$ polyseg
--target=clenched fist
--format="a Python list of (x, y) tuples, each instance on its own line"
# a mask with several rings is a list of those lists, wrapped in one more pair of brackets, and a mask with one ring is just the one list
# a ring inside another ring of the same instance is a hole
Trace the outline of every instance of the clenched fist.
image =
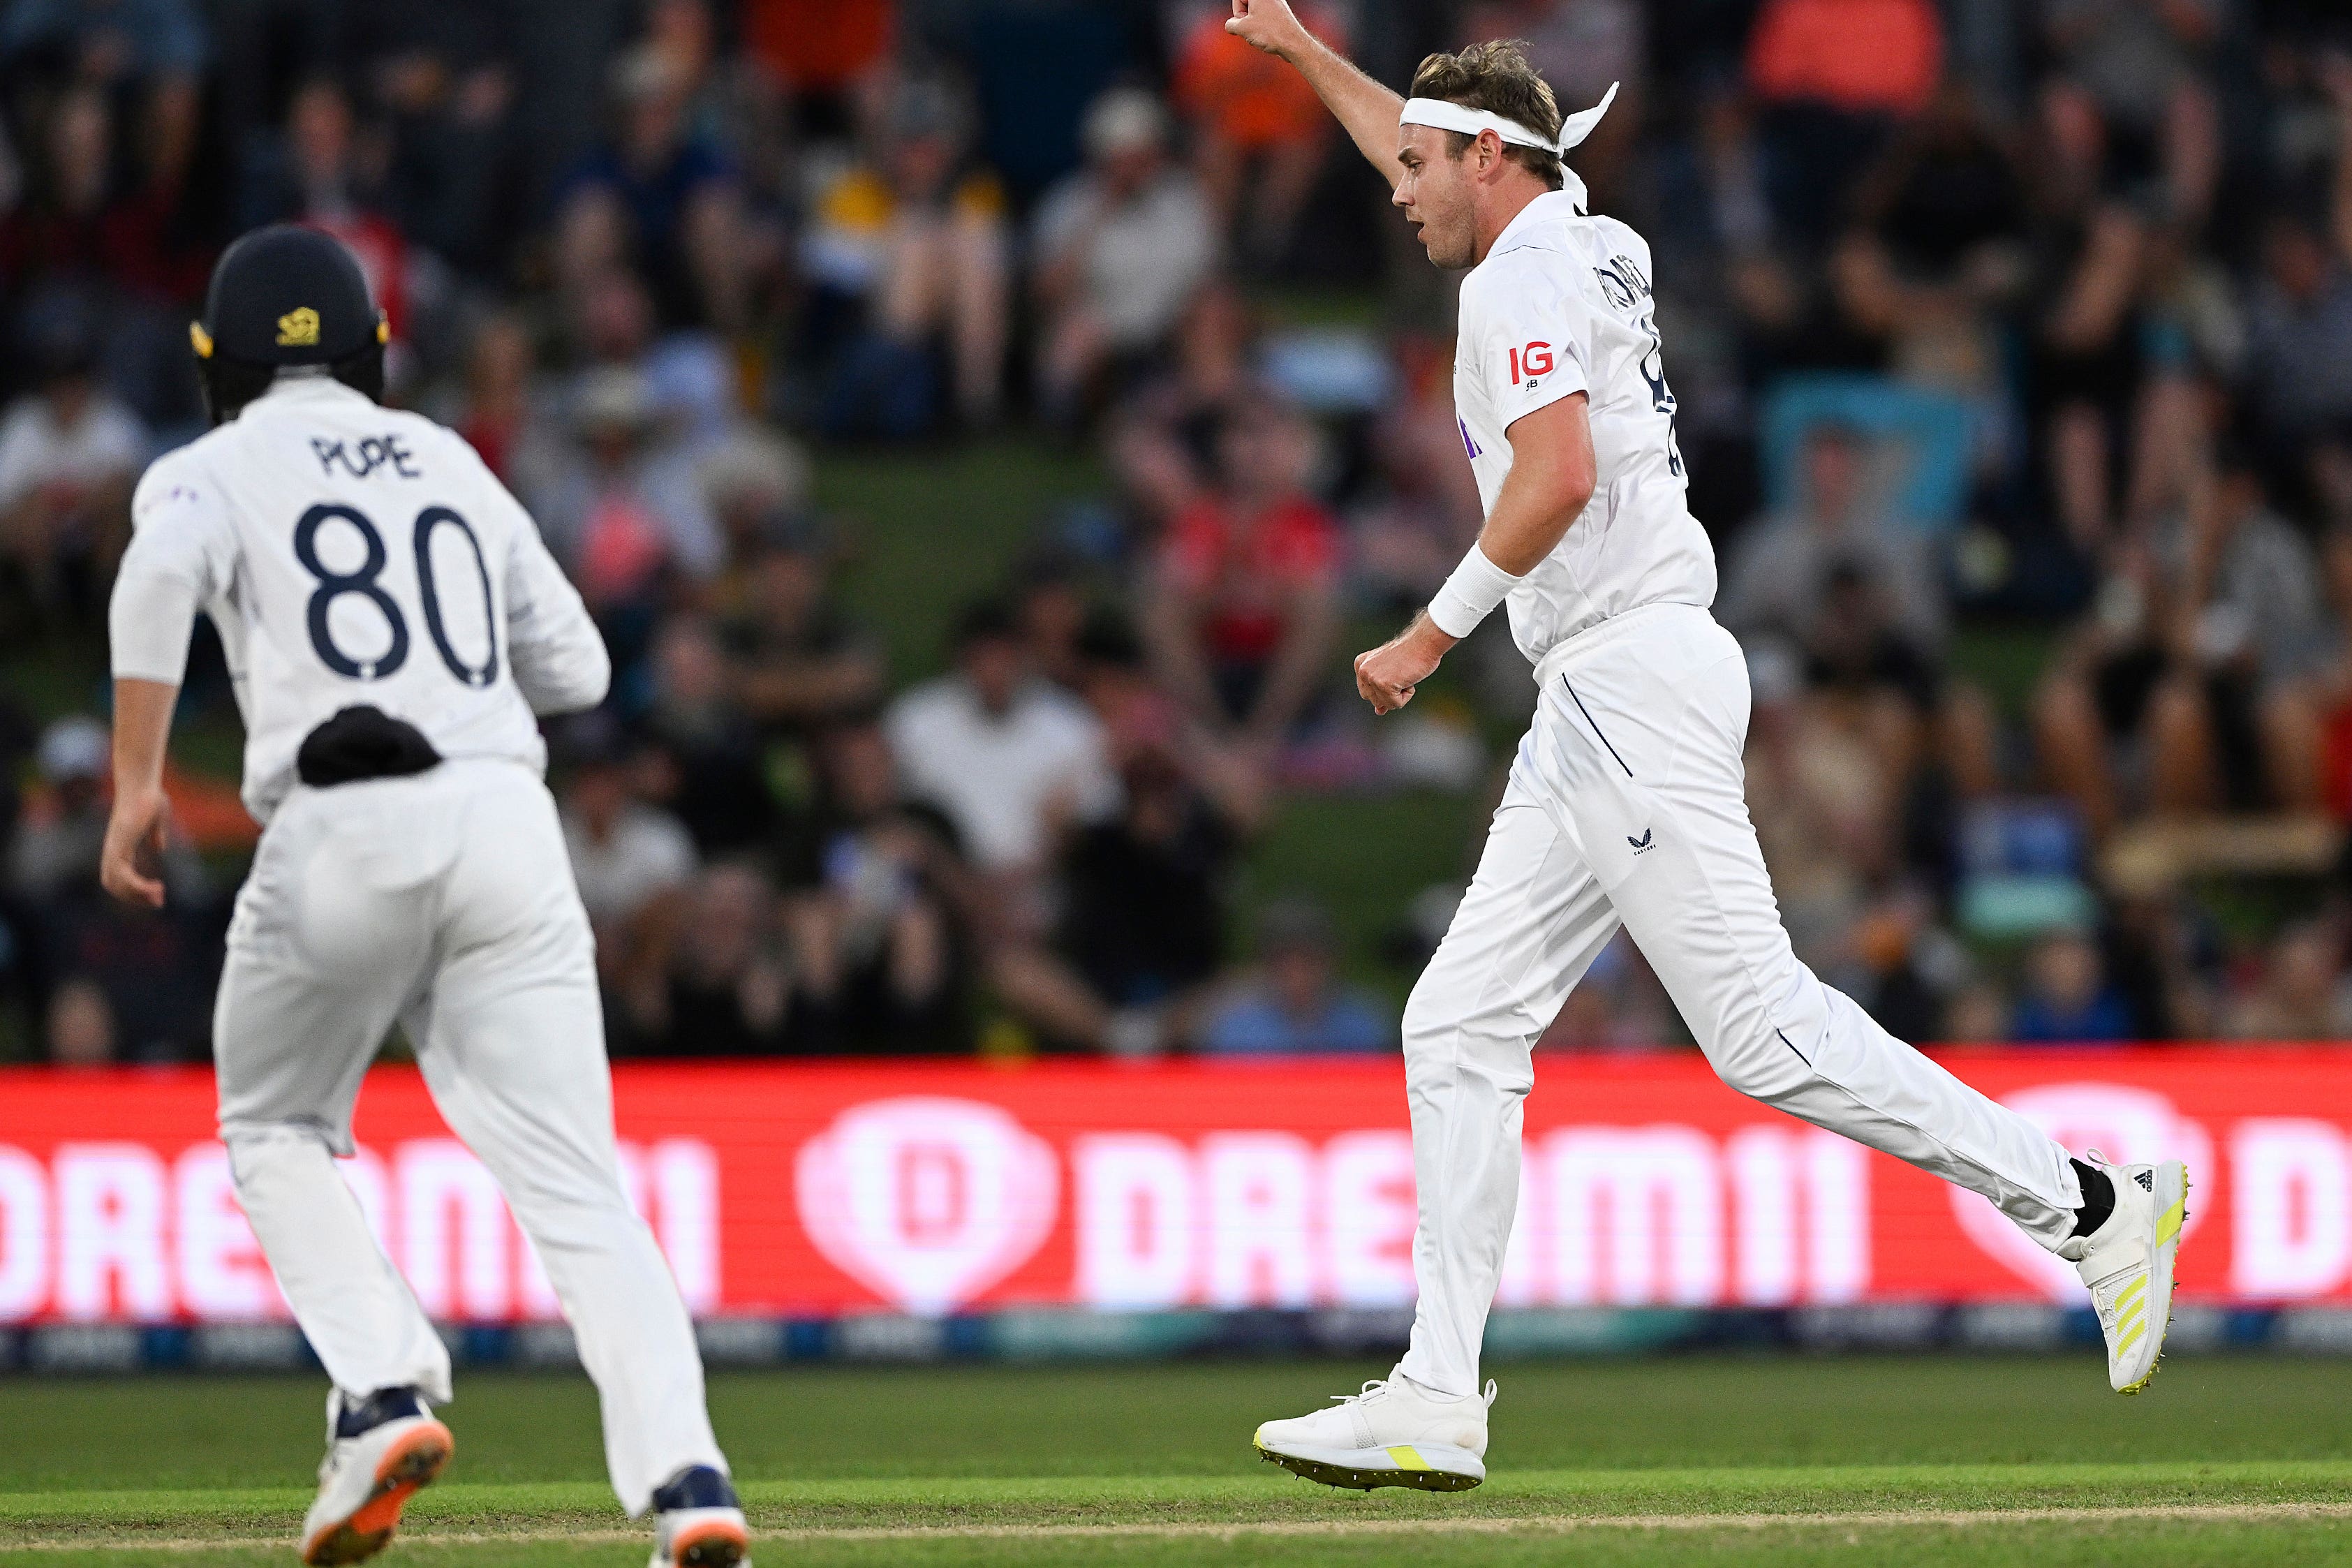
[(1297, 46), (1311, 38), (1286, 0), (1232, 0), (1234, 16), (1225, 22), (1226, 31), (1265, 52), (1285, 59), (1294, 59)]
[(1438, 628), (1423, 612), (1394, 640), (1359, 656), (1353, 668), (1360, 694), (1381, 715), (1398, 710), (1410, 702), (1419, 684), (1433, 673), (1455, 640)]

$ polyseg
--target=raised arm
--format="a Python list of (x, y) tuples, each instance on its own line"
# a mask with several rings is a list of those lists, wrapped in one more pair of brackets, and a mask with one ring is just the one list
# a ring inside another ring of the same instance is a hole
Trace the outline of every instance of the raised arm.
[(1232, 0), (1234, 15), (1225, 24), (1227, 31), (1297, 69), (1383, 178), (1392, 182), (1399, 176), (1399, 120), (1404, 105), (1401, 96), (1370, 78), (1307, 29), (1286, 0)]

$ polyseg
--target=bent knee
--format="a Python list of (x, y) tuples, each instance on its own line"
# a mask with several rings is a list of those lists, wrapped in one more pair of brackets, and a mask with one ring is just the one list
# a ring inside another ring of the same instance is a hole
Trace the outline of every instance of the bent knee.
[(1811, 1062), (1782, 1029), (1769, 1024), (1740, 1030), (1735, 1038), (1719, 1039), (1706, 1050), (1708, 1060), (1719, 1079), (1734, 1091), (1769, 1104), (1800, 1089), (1814, 1077)]
[(310, 1121), (239, 1120), (223, 1123), (218, 1132), (227, 1152), (233, 1179), (242, 1184), (269, 1170), (314, 1167), (331, 1171), (337, 1149), (325, 1129)]
[(1402, 1029), (1408, 1095), (1418, 1095), (1468, 1074), (1507, 1094), (1525, 1095), (1532, 1087), (1532, 1047), (1542, 1030), (1528, 1023), (1525, 1009), (1512, 1004), (1465, 1006), (1442, 990), (1417, 985), (1406, 1006)]

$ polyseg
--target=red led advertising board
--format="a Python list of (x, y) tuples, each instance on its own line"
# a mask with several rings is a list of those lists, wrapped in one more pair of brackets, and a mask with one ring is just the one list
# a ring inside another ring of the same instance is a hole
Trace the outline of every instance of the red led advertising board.
[[(1006, 1308), (1391, 1307), (1411, 1301), (1412, 1173), (1401, 1064), (1378, 1062), (633, 1065), (614, 1072), (625, 1175), (698, 1315), (803, 1317), (879, 1310), (932, 1315)], [(1731, 1094), (1692, 1055), (1544, 1059), (1528, 1109), (1522, 1205), (1501, 1286), (1501, 1305), (1783, 1306), (1873, 1301), (2079, 1300), (2079, 1286), (1980, 1199)], [(2181, 1279), (2186, 1299), (2266, 1305), (2352, 1298), (2352, 1049), (2153, 1047), (1948, 1054), (1949, 1067), (2064, 1140), (2124, 1161), (2184, 1157), (2194, 1183)], [(285, 1312), (235, 1201), (203, 1071), (77, 1073), (0, 1070), (0, 1322), (259, 1321)], [(342, 1167), (389, 1251), (436, 1318), (488, 1323), (553, 1318), (556, 1303), (484, 1169), (450, 1137), (413, 1070), (379, 1069), (361, 1099), (358, 1157)]]

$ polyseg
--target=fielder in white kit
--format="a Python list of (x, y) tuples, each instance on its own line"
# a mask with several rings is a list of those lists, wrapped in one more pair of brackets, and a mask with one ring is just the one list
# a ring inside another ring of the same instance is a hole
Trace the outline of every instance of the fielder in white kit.
[(494, 1174), (562, 1301), (601, 1397), (610, 1479), (631, 1515), (656, 1510), (655, 1568), (731, 1568), (746, 1560), (745, 1525), (705, 1410), (702, 1371), (689, 1318), (650, 1231), (628, 1204), (619, 1173), (592, 940), (542, 772), (546, 757), (534, 714), (585, 709), (603, 700), (611, 671), (601, 637), (524, 511), (463, 439), (421, 416), (379, 406), (384, 328), (354, 258), (328, 236), (284, 226), (247, 235), (221, 258), (194, 340), (215, 428), (146, 471), (111, 606), (116, 791), (101, 875), (118, 898), (160, 906), (164, 892), (142, 862), (165, 828), (162, 766), (195, 615), (209, 613), (224, 645), (246, 729), (244, 800), (266, 829), (235, 911), (214, 1025), (221, 1123), (239, 1200), (300, 1326), (331, 1376), (329, 1451), (299, 1545), (308, 1563), (356, 1563), (387, 1544), (406, 1499), (446, 1463), (454, 1440), (429, 1407), (452, 1399), (448, 1352), (374, 1237), (332, 1157), (352, 1153), (351, 1115), (363, 1074), (395, 1020), (404, 1027), (441, 1113)]
[(1391, 1377), (1309, 1416), (1265, 1423), (1255, 1438), (1262, 1456), (1310, 1479), (1342, 1487), (1470, 1488), (1482, 1480), (1492, 1383), (1479, 1388), (1479, 1351), (1517, 1201), (1522, 1109), (1535, 1042), (1619, 925), (1629, 930), (1723, 1080), (1746, 1094), (1984, 1194), (2044, 1247), (2076, 1262), (2104, 1324), (2113, 1387), (2135, 1393), (2151, 1377), (2165, 1333), (2187, 1184), (2183, 1166), (2080, 1163), (2037, 1128), (1896, 1040), (1793, 956), (1744, 802), (1742, 754), (1751, 700), (1742, 650), (1708, 614), (1717, 581), (1708, 538), (1688, 510), (1643, 240), (1622, 222), (1587, 214), (1582, 184), (1559, 159), (1590, 133), (1610, 100), (1566, 120), (1517, 46), (1493, 43), (1423, 62), (1407, 101), (1362, 74), (1302, 28), (1284, 0), (1235, 0), (1228, 30), (1297, 67), (1394, 189), (1436, 266), (1473, 267), (1461, 289), (1454, 394), (1486, 514), (1480, 540), (1431, 605), (1400, 637), (1356, 660), (1358, 689), (1380, 713), (1403, 707), (1450, 647), (1501, 604), (1542, 691), (1470, 889), (1407, 1005), (1402, 1029), (1419, 1202), (1413, 1258), (1420, 1298), (1409, 1350)]

